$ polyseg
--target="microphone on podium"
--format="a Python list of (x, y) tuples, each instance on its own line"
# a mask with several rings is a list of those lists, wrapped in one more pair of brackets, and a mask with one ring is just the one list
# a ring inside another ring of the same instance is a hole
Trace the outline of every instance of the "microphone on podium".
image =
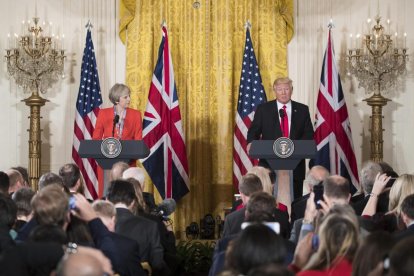
[(114, 117), (113, 122), (112, 137), (114, 137), (114, 133), (116, 124), (119, 122), (119, 116), (117, 113)]

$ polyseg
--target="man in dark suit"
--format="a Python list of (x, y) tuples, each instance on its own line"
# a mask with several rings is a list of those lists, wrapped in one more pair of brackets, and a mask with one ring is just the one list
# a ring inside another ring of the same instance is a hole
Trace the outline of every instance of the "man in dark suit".
[(107, 198), (116, 206), (116, 219), (115, 232), (137, 241), (140, 248), (140, 253), (141, 261), (150, 263), (154, 275), (168, 275), (169, 271), (164, 261), (164, 251), (160, 243), (160, 236), (157, 224), (155, 222), (143, 217), (134, 215), (131, 210), (134, 206), (136, 198), (134, 188), (131, 183), (123, 180), (112, 181), (108, 191)]
[(146, 275), (146, 274), (141, 265), (140, 252), (138, 243), (136, 241), (116, 233), (115, 233), (115, 228), (116, 208), (111, 202), (102, 200), (98, 200), (93, 203), (93, 208), (100, 219), (110, 232), (110, 237), (114, 242), (118, 253), (115, 260), (112, 265), (113, 265), (114, 271), (122, 275)]
[(292, 224), (296, 220), (304, 217), (306, 206), (307, 200), (310, 194), (313, 190), (313, 187), (326, 179), (329, 175), (329, 171), (324, 167), (319, 165), (315, 165), (309, 170), (304, 183), (308, 187), (309, 193), (301, 197), (296, 199), (292, 202), (291, 209), (291, 220)]
[(410, 237), (414, 237), (414, 194), (411, 194), (404, 199), (401, 205), (401, 216), (404, 223), (407, 228), (403, 231), (397, 232), (394, 234), (394, 238), (398, 241)]
[[(277, 222), (279, 223), (281, 232), (277, 233), (286, 238), (283, 232), (288, 226), (288, 216), (286, 212), (282, 212), (276, 209), (279, 213), (275, 213), (275, 208), (276, 202), (274, 197), (264, 192), (255, 192), (249, 200), (245, 209), (245, 221), (251, 223), (258, 223)], [(230, 241), (238, 237), (242, 230), (240, 232), (224, 237), (217, 241), (214, 252), (212, 265), (209, 272), (209, 275), (217, 275), (224, 267), (226, 250)], [(285, 257), (285, 264), (289, 264), (292, 261), (295, 248), (294, 244), (286, 239), (284, 239), (283, 243), (286, 247), (288, 253)]]
[[(252, 123), (248, 131), (247, 138), (247, 150), (250, 151), (250, 143), (254, 140), (262, 139), (263, 140), (274, 140), (280, 137), (288, 137), (293, 140), (313, 140), (313, 128), (310, 117), (309, 108), (305, 105), (291, 100), (292, 90), (292, 80), (288, 78), (277, 78), (273, 85), (273, 91), (275, 92), (276, 100), (270, 101), (259, 105), (257, 109)], [(305, 160), (302, 160), (293, 172), (293, 193), (295, 199), (303, 195), (303, 181), (305, 177)], [(269, 167), (268, 163), (264, 160), (259, 160), (261, 166)], [(283, 117), (287, 118), (287, 123), (284, 125), (284, 119), (279, 116), (284, 113)]]
[[(242, 180), (239, 185), (239, 189), (242, 199), (244, 205), (247, 206), (250, 201), (250, 196), (252, 196), (259, 192), (263, 191), (262, 185), (260, 179), (256, 175), (252, 174), (247, 174), (243, 176)], [(246, 206), (226, 216), (224, 224), (223, 238), (236, 234), (240, 232), (242, 223), (246, 220)], [(290, 226), (289, 222), (288, 213), (277, 209), (275, 203), (272, 209), (273, 213), (272, 216), (274, 220), (280, 224), (280, 233), (284, 238), (288, 238), (290, 231)], [(256, 206), (253, 204), (249, 204), (257, 209), (258, 209), (262, 206)]]

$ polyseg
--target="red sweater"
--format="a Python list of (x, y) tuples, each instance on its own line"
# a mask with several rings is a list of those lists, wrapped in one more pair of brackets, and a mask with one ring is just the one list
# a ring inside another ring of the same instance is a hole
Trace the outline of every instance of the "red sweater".
[(349, 260), (345, 259), (342, 259), (341, 261), (333, 266), (326, 270), (307, 270), (301, 271), (295, 275), (299, 276), (348, 276), (352, 274), (352, 264)]

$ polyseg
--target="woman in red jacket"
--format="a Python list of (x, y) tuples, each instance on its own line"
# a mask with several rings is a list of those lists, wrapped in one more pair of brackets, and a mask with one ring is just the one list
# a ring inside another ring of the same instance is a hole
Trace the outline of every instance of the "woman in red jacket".
[(127, 85), (117, 83), (110, 89), (109, 98), (114, 105), (113, 107), (100, 109), (92, 139), (99, 140), (111, 137), (124, 140), (142, 140), (142, 120), (140, 111), (128, 107), (130, 103), (130, 90)]

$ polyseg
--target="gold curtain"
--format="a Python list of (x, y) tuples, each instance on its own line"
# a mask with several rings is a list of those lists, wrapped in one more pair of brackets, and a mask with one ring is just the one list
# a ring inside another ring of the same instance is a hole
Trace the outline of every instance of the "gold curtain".
[(245, 40), (245, 22), (249, 19), (252, 25), (251, 34), (264, 86), (268, 99), (273, 99), (272, 83), (275, 78), (287, 75), (287, 44), (293, 35), (293, 0), (173, 0), (120, 0), (120, 37), (127, 46), (126, 83), (132, 90), (132, 107), (144, 111), (161, 38), (161, 24), (164, 19), (167, 26), (176, 82), (189, 162), (190, 192), (180, 201), (174, 218), (176, 230), (182, 233), (190, 222), (197, 221), (208, 213), (223, 215), (223, 208), (231, 205), (233, 192), (232, 177), (232, 165), (233, 131), (241, 69), (242, 56)]

